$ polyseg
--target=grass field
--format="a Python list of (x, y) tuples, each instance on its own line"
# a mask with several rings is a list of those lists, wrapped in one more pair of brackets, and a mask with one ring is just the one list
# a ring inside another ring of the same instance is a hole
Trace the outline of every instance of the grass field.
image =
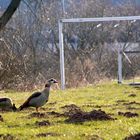
[[(49, 102), (45, 106), (40, 109), (40, 116), (35, 116), (35, 109), (31, 108), (24, 110), (20, 112), (1, 112), (0, 114), (4, 120), (0, 122), (0, 139), (8, 139), (30, 140), (34, 140), (38, 139), (42, 140), (47, 138), (49, 140), (89, 140), (121, 140), (128, 136), (135, 134), (140, 133), (140, 117), (131, 117), (129, 118), (125, 116), (117, 114), (120, 112), (129, 112), (136, 113), (140, 115), (140, 88), (136, 88), (125, 85), (119, 85), (112, 83), (104, 83), (97, 85), (83, 88), (75, 89), (71, 89), (63, 91), (51, 91)], [(69, 104), (74, 104), (79, 107), (84, 111), (87, 112), (100, 109), (104, 111), (112, 117), (117, 119), (113, 120), (103, 121), (100, 120), (86, 121), (82, 123), (66, 123), (65, 121), (68, 117), (61, 116), (57, 116), (48, 113), (54, 111), (58, 113), (62, 113), (65, 111), (62, 107), (66, 105), (71, 105)], [(24, 92), (12, 92), (0, 92), (0, 97), (10, 97), (16, 105), (17, 107), (32, 93)], [(48, 125), (44, 121), (51, 123)], [(43, 122), (45, 123), (38, 123)]]

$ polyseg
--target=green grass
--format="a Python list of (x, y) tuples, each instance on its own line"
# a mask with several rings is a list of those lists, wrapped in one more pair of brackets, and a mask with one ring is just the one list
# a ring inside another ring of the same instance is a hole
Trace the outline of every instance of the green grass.
[[(50, 133), (48, 132), (60, 134), (60, 136), (51, 136), (47, 137), (48, 140), (89, 140), (93, 138), (98, 139), (102, 138), (106, 140), (121, 140), (130, 135), (140, 132), (140, 117), (127, 118), (123, 116), (119, 116), (118, 113), (119, 111), (124, 112), (128, 111), (138, 113), (140, 116), (140, 105), (135, 104), (129, 105), (123, 105), (123, 102), (121, 102), (116, 106), (117, 100), (124, 100), (127, 102), (131, 102), (135, 101), (140, 103), (140, 88), (136, 88), (125, 85), (119, 85), (112, 83), (103, 83), (98, 85), (82, 88), (74, 89), (70, 89), (63, 91), (51, 91), (49, 102), (42, 108), (40, 112), (43, 113), (53, 111), (62, 113), (64, 111), (61, 107), (65, 105), (71, 104), (75, 104), (85, 111), (90, 111), (94, 109), (99, 109), (98, 106), (102, 106), (101, 109), (107, 113), (111, 113), (113, 118), (118, 118), (113, 121), (89, 121), (82, 124), (68, 124), (63, 121), (67, 118), (61, 117), (55, 117), (51, 115), (45, 118), (29, 118), (29, 114), (35, 112), (35, 109), (27, 109), (20, 112), (0, 112), (5, 122), (0, 122), (0, 134), (10, 134), (21, 140), (28, 140), (32, 139), (37, 140), (35, 139), (45, 140), (46, 137), (37, 137), (36, 135), (40, 133)], [(6, 96), (12, 98), (18, 108), (22, 102), (32, 93), (24, 92), (13, 92), (7, 91), (9, 92), (1, 92), (0, 94), (1, 98)], [(40, 127), (35, 124), (36, 121), (41, 121), (44, 120), (48, 120), (53, 125), (47, 126), (40, 126)], [(136, 97), (127, 97), (131, 94), (136, 94)], [(132, 107), (135, 109), (130, 110), (127, 108)], [(57, 104), (48, 104), (55, 102)], [(96, 107), (94, 106), (99, 105)]]

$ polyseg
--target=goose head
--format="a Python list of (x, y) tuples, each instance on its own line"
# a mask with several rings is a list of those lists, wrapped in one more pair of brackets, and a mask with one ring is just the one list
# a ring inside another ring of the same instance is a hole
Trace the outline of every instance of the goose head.
[(58, 83), (57, 80), (53, 79), (55, 78), (50, 78), (52, 79), (49, 79), (45, 85), (45, 89), (47, 87), (49, 87), (53, 84)]

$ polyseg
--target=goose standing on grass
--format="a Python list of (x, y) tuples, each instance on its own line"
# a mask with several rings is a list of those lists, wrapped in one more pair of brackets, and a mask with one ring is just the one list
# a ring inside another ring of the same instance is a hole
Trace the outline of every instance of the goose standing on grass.
[(16, 111), (17, 107), (16, 109), (15, 104), (13, 104), (11, 99), (9, 98), (0, 98), (0, 108), (5, 109), (7, 110), (8, 108), (8, 110), (11, 109), (14, 111)]
[(23, 106), (22, 104), (19, 108), (19, 110), (21, 110), (25, 108), (31, 107), (35, 107), (37, 112), (38, 112), (39, 107), (40, 107), (46, 104), (49, 98), (50, 90), (51, 85), (55, 83), (58, 83), (55, 79), (51, 78), (52, 79), (48, 80), (46, 85), (45, 86), (44, 90), (40, 92), (36, 92), (31, 95), (23, 104)]

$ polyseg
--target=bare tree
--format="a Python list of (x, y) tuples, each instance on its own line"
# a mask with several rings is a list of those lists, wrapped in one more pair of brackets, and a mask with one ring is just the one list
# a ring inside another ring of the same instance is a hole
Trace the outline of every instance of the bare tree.
[(12, 16), (18, 7), (19, 7), (20, 3), (21, 0), (12, 0), (8, 7), (1, 17), (0, 18), (0, 30), (5, 26)]
[[(128, 2), (123, 5), (114, 6), (104, 0), (77, 0), (65, 0), (65, 7), (66, 5), (64, 16), (63, 13), (61, 0), (52, 0), (54, 1), (46, 0), (25, 0), (21, 1), (21, 5), (15, 14), (11, 19), (4, 30), (2, 30), (0, 36), (6, 42), (0, 41), (0, 83), (1, 88), (10, 88), (12, 87), (24, 90), (33, 88), (42, 84), (47, 79), (51, 77), (60, 78), (59, 62), (58, 31), (58, 21), (63, 15), (65, 18), (82, 17), (93, 17), (110, 16), (133, 15), (137, 15), (138, 12), (133, 3)], [(105, 78), (116, 78), (117, 74), (117, 51), (113, 43), (117, 40), (118, 44), (123, 42), (124, 44), (137, 43), (139, 44), (139, 34), (140, 36), (139, 22), (106, 22), (102, 23), (98, 22), (98, 23), (67, 24), (64, 27), (65, 57), (66, 83), (68, 87), (92, 83)], [(138, 57), (129, 56), (134, 62), (136, 64), (135, 71), (132, 71), (132, 68), (124, 58), (123, 62), (125, 65), (124, 76), (128, 78), (132, 76), (132, 72), (135, 74), (139, 73)]]

